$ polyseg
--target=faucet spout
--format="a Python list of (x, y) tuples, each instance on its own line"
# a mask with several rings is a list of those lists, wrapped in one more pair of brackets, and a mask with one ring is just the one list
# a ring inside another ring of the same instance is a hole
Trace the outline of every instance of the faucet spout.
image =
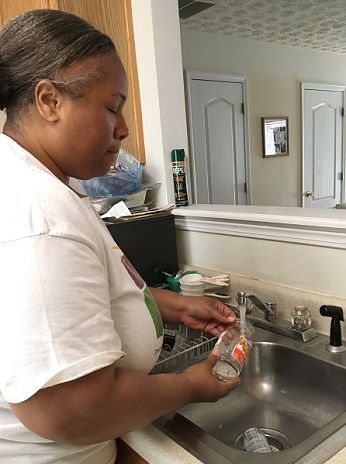
[(237, 300), (238, 304), (242, 305), (246, 304), (247, 298), (252, 301), (252, 303), (258, 307), (264, 314), (266, 321), (274, 323), (277, 321), (276, 310), (276, 303), (272, 302), (273, 303), (266, 303), (261, 300), (258, 296), (252, 293), (248, 292), (238, 292), (237, 296)]
[[(249, 317), (249, 319), (253, 325), (303, 342), (307, 342), (317, 337), (317, 335), (314, 329), (310, 328), (304, 331), (300, 331), (293, 327), (291, 321), (281, 320), (283, 319), (277, 319), (276, 311), (277, 305), (275, 302), (271, 303), (265, 303), (255, 294), (248, 292), (237, 292), (237, 301), (238, 305), (246, 305), (248, 299), (264, 313), (265, 318)], [(333, 349), (341, 349), (336, 347)]]

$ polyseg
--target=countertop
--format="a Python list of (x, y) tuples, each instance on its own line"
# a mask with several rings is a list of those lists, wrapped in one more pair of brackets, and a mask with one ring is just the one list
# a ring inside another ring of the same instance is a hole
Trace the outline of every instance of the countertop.
[[(123, 440), (150, 464), (161, 464), (164, 462), (168, 462), (171, 464), (201, 464), (201, 462), (187, 451), (160, 431), (154, 425), (150, 425), (139, 430), (130, 433), (123, 437)], [(324, 464), (346, 464), (346, 447), (327, 461)], [(323, 464), (315, 461), (314, 461), (314, 464)]]

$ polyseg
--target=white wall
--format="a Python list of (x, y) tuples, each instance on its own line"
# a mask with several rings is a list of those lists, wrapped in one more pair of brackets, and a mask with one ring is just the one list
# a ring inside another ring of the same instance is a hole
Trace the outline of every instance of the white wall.
[(177, 230), (177, 237), (179, 244), (179, 258), (182, 263), (186, 263), (205, 268), (209, 268), (224, 272), (241, 275), (250, 279), (257, 279), (294, 288), (335, 296), (346, 299), (345, 275), (346, 271), (346, 250), (333, 249), (307, 245), (264, 240), (259, 238), (253, 238), (196, 232)]
[(174, 203), (174, 196), (171, 165), (171, 151), (175, 148), (183, 148), (188, 156), (187, 144), (186, 117), (185, 111), (183, 77), (178, 10), (178, 0), (132, 0), (132, 6), (138, 70), (142, 110), (145, 145), (147, 162), (144, 171), (144, 181), (162, 182), (156, 198), (156, 204), (161, 205), (168, 203)]
[[(212, 275), (216, 273), (226, 273), (230, 275), (230, 288), (231, 302), (235, 304), (237, 291), (252, 291), (265, 301), (276, 301), (278, 305), (278, 316), (283, 319), (290, 320), (290, 311), (297, 305), (305, 305), (311, 310), (313, 319), (313, 327), (319, 332), (328, 335), (330, 328), (330, 318), (322, 317), (319, 313), (319, 308), (325, 304), (339, 306), (343, 308), (346, 315), (346, 287), (345, 283), (346, 267), (346, 250), (333, 249), (307, 245), (263, 240), (259, 238), (251, 238), (194, 232), (177, 229), (178, 257), (184, 268), (199, 270), (204, 275)], [(342, 332), (343, 338), (346, 341), (346, 329), (343, 324)]]
[[(242, 291), (254, 292), (265, 301), (277, 301), (279, 317), (289, 320), (291, 311), (295, 305), (305, 305), (312, 311), (315, 329), (328, 335), (330, 324), (329, 318), (321, 317), (319, 310), (322, 304), (341, 306), (346, 311), (346, 215), (338, 210), (318, 210), (317, 217), (308, 216), (311, 210), (300, 208), (285, 208), (290, 214), (280, 215), (283, 208), (244, 206), (206, 205), (194, 205), (175, 210), (179, 261), (184, 268), (199, 270), (204, 275), (226, 273), (230, 275), (230, 288), (231, 302), (235, 305), (237, 292)], [(346, 330), (343, 334), (346, 340)]]
[[(301, 163), (301, 106), (300, 83), (305, 82), (346, 85), (346, 55), (278, 45), (241, 39), (236, 39), (223, 35), (193, 31), (182, 28), (181, 35), (183, 65), (185, 69), (225, 74), (247, 76), (248, 80), (248, 88), (251, 170), (252, 174), (252, 205), (301, 206)], [(261, 116), (289, 116), (289, 157), (263, 159), (262, 153)]]

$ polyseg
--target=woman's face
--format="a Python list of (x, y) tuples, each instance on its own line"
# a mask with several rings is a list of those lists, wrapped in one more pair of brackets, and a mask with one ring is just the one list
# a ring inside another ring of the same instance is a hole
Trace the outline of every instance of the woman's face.
[(120, 59), (115, 54), (111, 53), (100, 57), (87, 59), (84, 63), (74, 65), (81, 76), (89, 71), (92, 66), (98, 66), (102, 71), (102, 76), (94, 81), (86, 92), (84, 96), (72, 100), (63, 95), (60, 111), (60, 118), (53, 137), (54, 143), (49, 142), (49, 156), (64, 176), (85, 179), (106, 174), (115, 162), (122, 140), (128, 136), (128, 129), (122, 112), (127, 96), (127, 77)]

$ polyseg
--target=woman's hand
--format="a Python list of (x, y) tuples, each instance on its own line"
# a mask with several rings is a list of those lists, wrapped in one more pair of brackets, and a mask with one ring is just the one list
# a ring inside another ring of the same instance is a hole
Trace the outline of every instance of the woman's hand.
[(236, 316), (230, 308), (214, 298), (207, 297), (185, 296), (165, 289), (152, 288), (151, 291), (159, 307), (164, 323), (171, 324), (183, 324), (191, 328), (209, 332), (216, 336), (218, 336), (225, 330), (226, 326), (233, 324), (236, 320)]
[(217, 349), (212, 351), (206, 360), (200, 363), (191, 366), (181, 373), (192, 385), (192, 393), (191, 402), (214, 402), (226, 396), (240, 384), (240, 377), (230, 380), (224, 380), (220, 381), (217, 377), (213, 375), (212, 370), (219, 358), (220, 354)]
[(226, 326), (233, 324), (237, 318), (234, 313), (230, 308), (214, 298), (189, 296), (185, 296), (185, 309), (182, 314), (180, 322), (188, 327), (211, 333), (217, 337), (225, 330)]

